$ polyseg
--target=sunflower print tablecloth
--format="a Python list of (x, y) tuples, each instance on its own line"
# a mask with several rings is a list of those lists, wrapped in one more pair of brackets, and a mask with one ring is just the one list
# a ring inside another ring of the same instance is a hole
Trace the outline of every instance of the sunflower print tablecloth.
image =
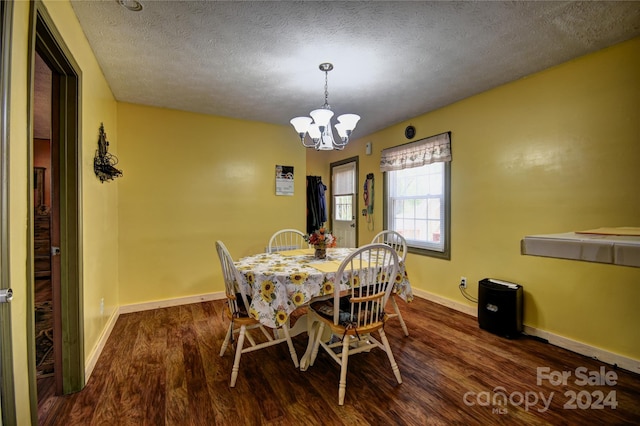
[[(243, 279), (246, 294), (252, 297), (250, 315), (268, 327), (276, 327), (284, 323), (295, 309), (306, 304), (315, 297), (333, 294), (335, 276), (340, 263), (355, 249), (345, 248), (329, 248), (327, 252), (327, 258), (323, 260), (315, 259), (313, 249), (302, 249), (278, 253), (263, 253), (246, 257), (234, 262)], [(409, 303), (414, 299), (404, 264), (401, 262), (399, 271), (395, 280), (395, 290), (397, 295)]]

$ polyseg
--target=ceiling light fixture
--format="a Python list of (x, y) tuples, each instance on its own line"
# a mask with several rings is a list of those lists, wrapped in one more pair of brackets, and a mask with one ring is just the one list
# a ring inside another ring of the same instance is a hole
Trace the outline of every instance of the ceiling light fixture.
[[(361, 116), (354, 114), (344, 114), (337, 117), (338, 123), (335, 127), (341, 140), (337, 141), (334, 138), (330, 120), (334, 115), (328, 102), (328, 72), (333, 69), (332, 63), (323, 63), (319, 65), (319, 69), (325, 73), (325, 104), (320, 108), (310, 112), (310, 117), (297, 117), (290, 120), (290, 122), (298, 133), (303, 145), (309, 148), (313, 147), (317, 150), (342, 150), (348, 144), (350, 136)], [(312, 142), (307, 144), (305, 137), (308, 132)]]

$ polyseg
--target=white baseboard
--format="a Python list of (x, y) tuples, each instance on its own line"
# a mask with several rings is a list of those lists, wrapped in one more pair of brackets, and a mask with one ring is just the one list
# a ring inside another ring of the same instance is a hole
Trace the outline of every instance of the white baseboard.
[(97, 344), (92, 351), (89, 356), (85, 365), (85, 383), (87, 383), (91, 375), (99, 357), (116, 323), (119, 316), (119, 312), (118, 309), (114, 309), (113, 313), (110, 316), (107, 321), (107, 323), (99, 339)]
[[(630, 358), (559, 335), (547, 331), (524, 325), (524, 333), (546, 340), (550, 344), (563, 348), (579, 354), (640, 375), (640, 360)], [(436, 295), (422, 290), (414, 289), (413, 291), (414, 295), (418, 296), (472, 316), (477, 317), (477, 306), (471, 306)]]
[(432, 293), (426, 292), (422, 290), (416, 289), (412, 289), (414, 296), (418, 296), (422, 298), (439, 304), (475, 317), (477, 317), (477, 306), (469, 306), (459, 302), (436, 295)]
[(528, 335), (535, 336), (545, 340), (554, 345), (600, 361), (615, 367), (617, 367), (640, 375), (640, 361), (601, 349), (587, 344), (545, 331), (524, 325), (524, 332)]
[(210, 293), (173, 299), (162, 300), (137, 304), (123, 305), (119, 307), (119, 313), (122, 314), (169, 307), (214, 300), (222, 299), (225, 297), (223, 292), (218, 292), (214, 293)]

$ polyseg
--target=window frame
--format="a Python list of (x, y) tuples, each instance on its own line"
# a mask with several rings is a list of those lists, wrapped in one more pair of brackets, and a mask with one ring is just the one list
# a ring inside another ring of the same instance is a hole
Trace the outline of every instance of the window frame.
[[(444, 181), (443, 185), (444, 211), (444, 225), (442, 229), (444, 241), (443, 251), (435, 250), (416, 246), (407, 241), (407, 251), (411, 253), (440, 259), (447, 260), (451, 260), (451, 161), (445, 161), (443, 166), (443, 177)], [(383, 222), (386, 229), (394, 230), (390, 226), (388, 209), (389, 207), (389, 170), (383, 173)]]

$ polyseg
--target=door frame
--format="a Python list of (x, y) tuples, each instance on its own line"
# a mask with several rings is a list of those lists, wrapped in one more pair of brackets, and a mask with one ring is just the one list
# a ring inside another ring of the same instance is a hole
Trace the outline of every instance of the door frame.
[[(9, 145), (10, 133), (9, 129), (10, 101), (10, 84), (13, 8), (13, 0), (0, 2), (0, 19), (2, 31), (0, 35), (0, 96), (0, 227), (0, 289), (6, 289), (10, 288), (9, 248), (10, 244), (9, 231), (9, 207), (8, 203), (10, 191), (9, 174)], [(0, 424), (16, 424), (17, 418), (15, 400), (15, 384), (14, 380), (11, 315), (11, 303), (1, 303), (0, 309)]]
[[(359, 156), (356, 156), (330, 163), (330, 179), (333, 180), (333, 169), (335, 167), (350, 163), (355, 163), (355, 191), (354, 195), (355, 199), (354, 213), (355, 231), (355, 247), (359, 247), (359, 181)], [(331, 222), (331, 229), (334, 226), (333, 221), (333, 211), (334, 191), (333, 184), (331, 184), (330, 191), (330, 202), (328, 204), (331, 210), (328, 217)]]
[[(85, 386), (83, 311), (82, 298), (82, 235), (81, 162), (82, 156), (80, 139), (81, 129), (81, 71), (42, 2), (37, 0), (31, 4), (29, 35), (29, 60), (28, 69), (29, 83), (28, 106), (28, 171), (33, 168), (33, 127), (35, 50), (53, 71), (53, 82), (58, 98), (53, 100), (51, 143), (59, 146), (59, 161), (57, 166), (60, 171), (59, 183), (60, 233), (60, 289), (54, 289), (54, 303), (58, 291), (58, 309), (61, 332), (59, 338), (60, 345), (61, 381), (56, 387), (56, 393), (67, 394), (81, 390)], [(30, 397), (33, 418), (37, 424), (37, 392), (35, 362), (35, 332), (34, 315), (28, 315), (28, 338)], [(29, 199), (28, 255), (31, 268), (28, 278), (28, 310), (34, 311), (33, 236), (33, 196)], [(28, 177), (28, 187), (33, 188), (33, 177), (31, 172)]]

